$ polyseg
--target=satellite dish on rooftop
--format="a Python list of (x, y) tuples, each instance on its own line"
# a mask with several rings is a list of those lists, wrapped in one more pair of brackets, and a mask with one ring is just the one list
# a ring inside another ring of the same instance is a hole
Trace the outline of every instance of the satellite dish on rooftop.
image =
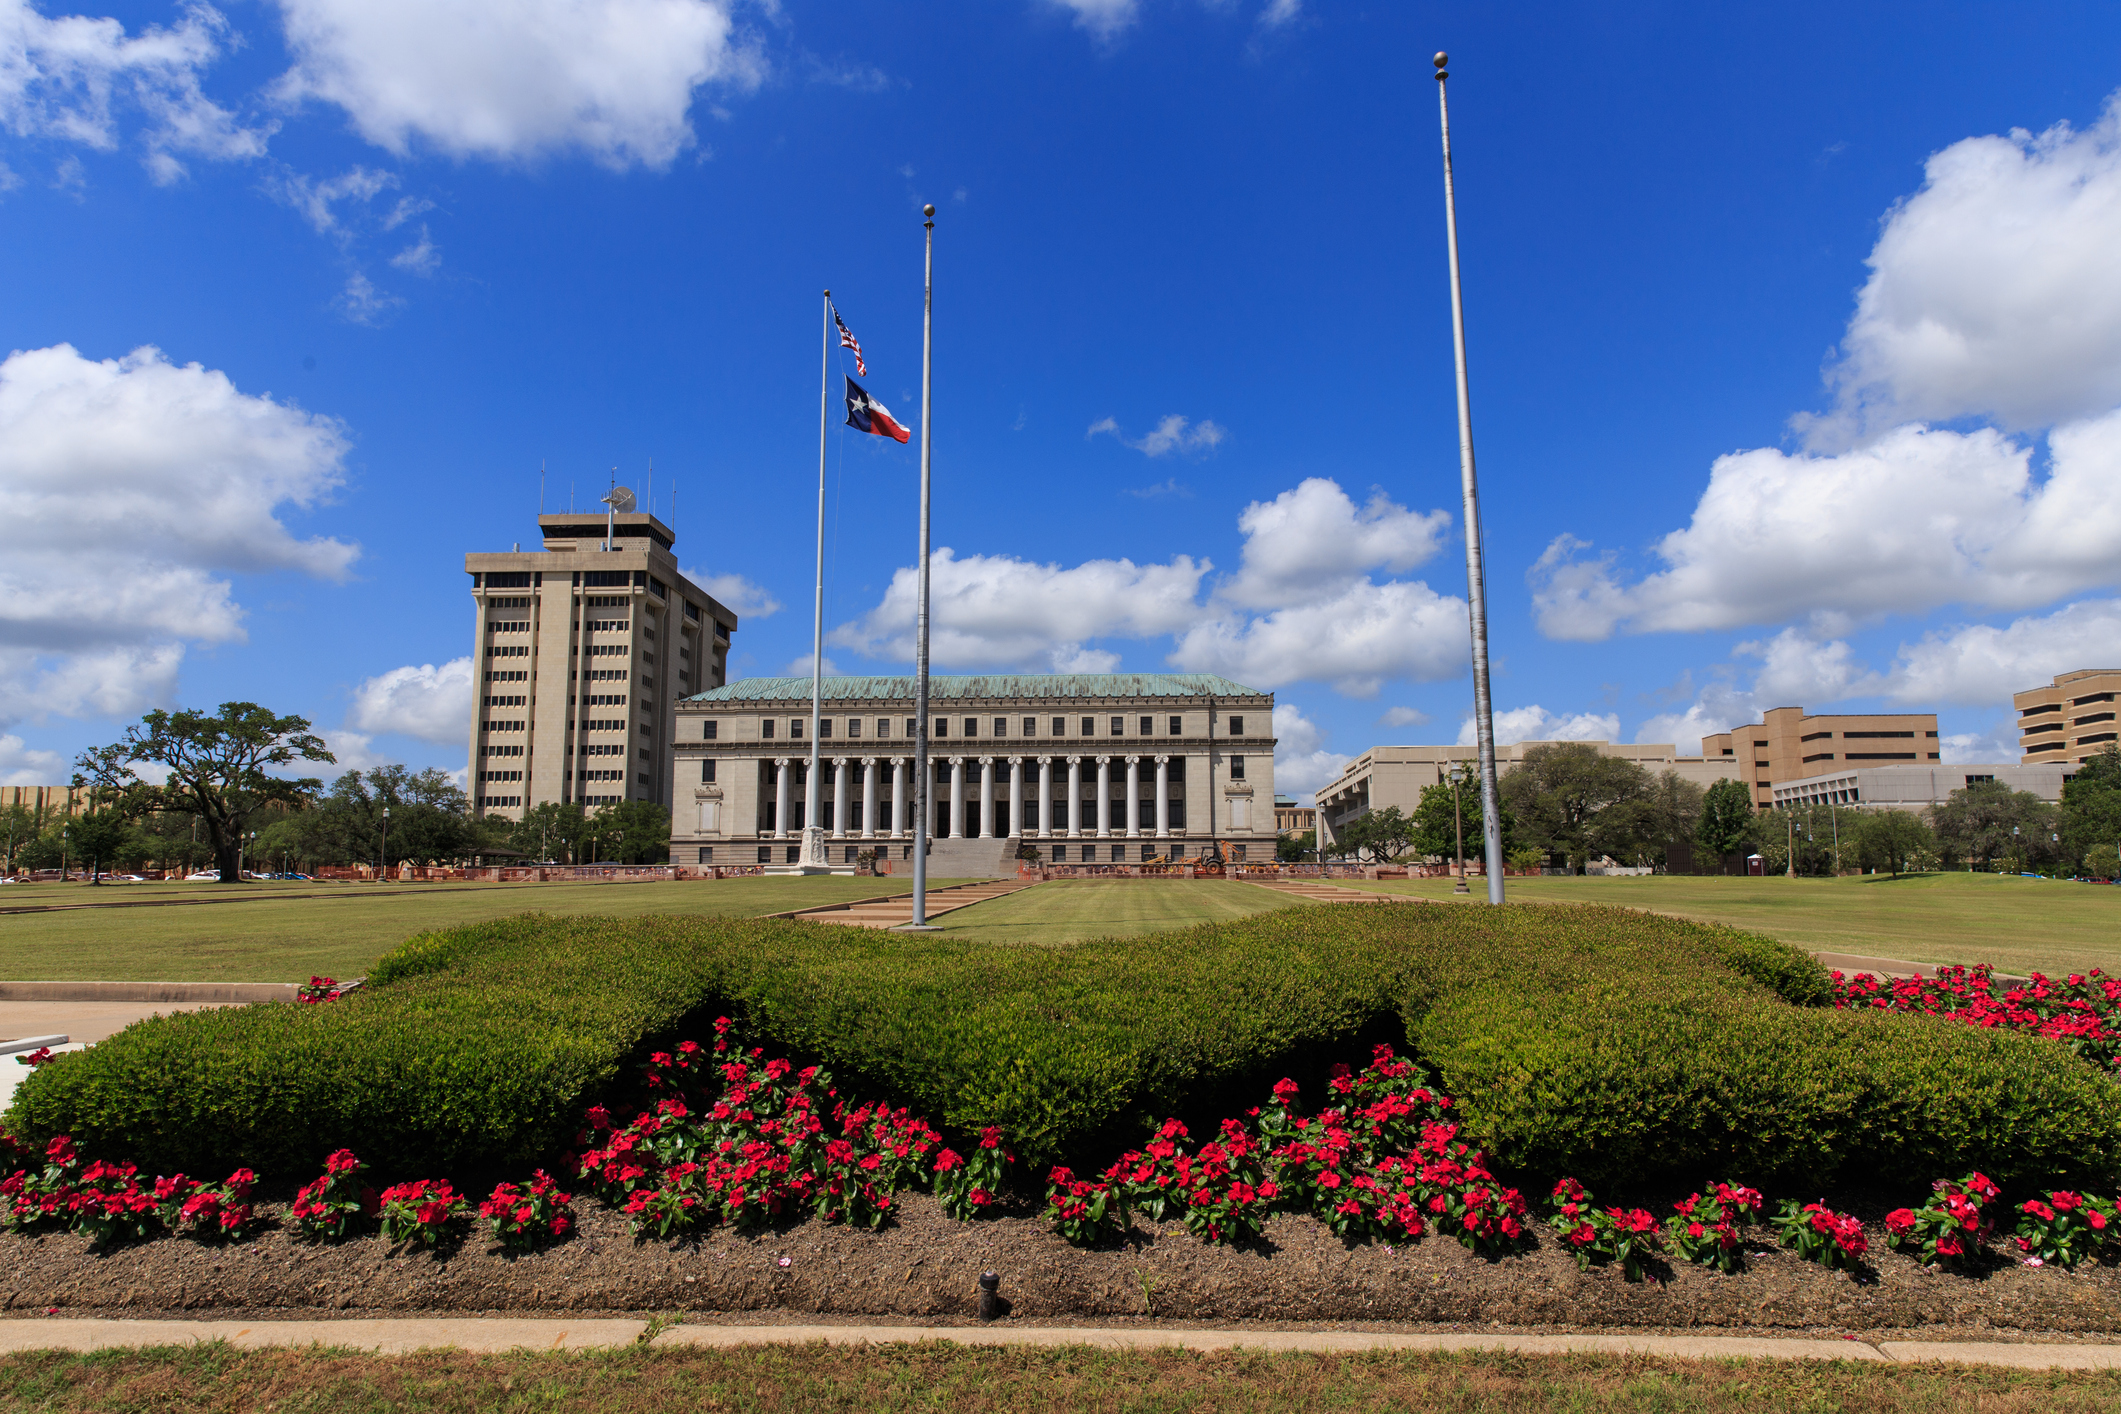
[(636, 503), (634, 494), (629, 487), (617, 486), (602, 500), (615, 514), (626, 514), (634, 511)]

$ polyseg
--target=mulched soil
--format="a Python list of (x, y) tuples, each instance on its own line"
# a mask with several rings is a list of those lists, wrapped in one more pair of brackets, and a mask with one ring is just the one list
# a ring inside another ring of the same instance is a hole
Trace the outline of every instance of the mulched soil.
[(1868, 1268), (1853, 1278), (1768, 1250), (1731, 1278), (1681, 1263), (1637, 1284), (1608, 1268), (1582, 1273), (1547, 1235), (1526, 1255), (1490, 1262), (1434, 1235), (1408, 1245), (1344, 1244), (1308, 1217), (1276, 1217), (1256, 1244), (1211, 1247), (1177, 1226), (1138, 1222), (1122, 1242), (1088, 1252), (1071, 1248), (1027, 1210), (963, 1225), (946, 1218), (929, 1196), (902, 1193), (897, 1222), (876, 1233), (808, 1221), (748, 1235), (721, 1229), (677, 1243), (632, 1238), (619, 1214), (583, 1199), (579, 1234), (542, 1252), (511, 1256), (473, 1229), (452, 1250), (407, 1252), (371, 1236), (334, 1246), (301, 1242), (284, 1226), (285, 1208), (261, 1207), (272, 1225), (253, 1241), (225, 1245), (168, 1237), (97, 1254), (83, 1234), (0, 1235), (0, 1285), (7, 1315), (240, 1317), (478, 1313), (686, 1313), (686, 1319), (884, 1320), (954, 1325), (976, 1317), (976, 1277), (997, 1270), (1011, 1318), (1036, 1323), (1381, 1326), (1460, 1330), (1627, 1329), (1732, 1334), (1912, 1332), (2010, 1338), (2107, 1335), (2121, 1328), (2121, 1270), (2089, 1263), (2074, 1274), (1997, 1257), (1987, 1273), (1971, 1277), (1932, 1271), (1886, 1249), (1875, 1226)]

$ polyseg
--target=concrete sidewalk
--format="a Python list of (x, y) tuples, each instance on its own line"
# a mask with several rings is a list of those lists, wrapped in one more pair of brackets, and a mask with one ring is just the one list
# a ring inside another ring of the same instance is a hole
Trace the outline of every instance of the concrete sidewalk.
[(2121, 1346), (1984, 1342), (1865, 1341), (1846, 1339), (1589, 1334), (1539, 1335), (1072, 1327), (865, 1325), (681, 1325), (665, 1328), (647, 1341), (648, 1322), (633, 1319), (437, 1318), (245, 1321), (32, 1319), (0, 1319), (0, 1353), (48, 1349), (86, 1351), (224, 1340), (240, 1350), (319, 1345), (391, 1355), (444, 1347), (473, 1352), (611, 1349), (644, 1344), (658, 1348), (804, 1344), (871, 1345), (933, 1341), (978, 1347), (1088, 1347), (1118, 1350), (1166, 1349), (1341, 1353), (1381, 1350), (1633, 1354), (1675, 1359), (1813, 1359), (1895, 1364), (1953, 1363), (2026, 1369), (2121, 1369)]

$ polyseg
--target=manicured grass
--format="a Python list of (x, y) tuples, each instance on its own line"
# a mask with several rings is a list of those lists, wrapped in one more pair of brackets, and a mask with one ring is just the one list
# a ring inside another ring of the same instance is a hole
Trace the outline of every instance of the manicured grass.
[(1056, 880), (936, 919), (941, 936), (955, 940), (1007, 943), (1060, 944), (1095, 938), (1131, 937), (1242, 917), (1282, 907), (1306, 906), (1288, 896), (1235, 880)]
[(214, 1344), (80, 1355), (47, 1352), (0, 1357), (0, 1409), (121, 1414), (173, 1411), (328, 1411), (332, 1414), (506, 1409), (661, 1414), (674, 1410), (782, 1411), (947, 1409), (953, 1411), (1451, 1411), (1658, 1411), (1663, 1414), (1814, 1410), (1925, 1414), (1974, 1409), (1997, 1414), (2110, 1410), (2121, 1398), (2121, 1371), (2039, 1371), (1848, 1361), (1682, 1361), (1638, 1356), (1399, 1352), (1343, 1355), (1107, 1351), (1092, 1348), (986, 1349), (929, 1344), (852, 1348), (819, 1345), (480, 1356), (448, 1351), (393, 1357), (322, 1350), (241, 1352)]
[[(13, 980), (300, 981), (315, 973), (343, 978), (364, 974), (374, 961), (413, 934), (531, 911), (628, 917), (655, 914), (751, 917), (852, 899), (910, 892), (911, 876), (896, 878), (759, 878), (583, 884), (418, 886), (418, 892), (382, 892), (393, 886), (345, 885), (319, 896), (166, 907), (86, 908), (50, 913), (0, 915), (0, 978)], [(318, 885), (233, 885), (251, 892), (278, 889), (315, 894)], [(74, 886), (59, 897), (67, 903), (94, 896), (88, 886)], [(161, 897), (143, 891), (161, 886), (136, 885), (119, 897)], [(200, 885), (189, 888), (209, 892), (224, 886)]]
[[(1902, 877), (1865, 876), (1836, 879), (1738, 878), (1677, 876), (1509, 878), (1506, 891), (1512, 902), (1593, 903), (1636, 908), (1755, 930), (1808, 949), (1940, 963), (1990, 963), (1999, 970), (2021, 974), (2035, 969), (2054, 974), (2098, 968), (2121, 974), (2121, 887), (1954, 873)], [(1350, 886), (1447, 900), (1452, 898), (1450, 881), (1442, 880), (1346, 881)], [(1475, 878), (1472, 898), (1485, 903), (1484, 885)]]

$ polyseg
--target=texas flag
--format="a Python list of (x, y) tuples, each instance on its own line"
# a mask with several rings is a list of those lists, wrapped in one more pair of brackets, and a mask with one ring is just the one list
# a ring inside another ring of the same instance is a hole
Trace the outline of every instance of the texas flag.
[(894, 419), (890, 412), (850, 378), (846, 382), (847, 424), (860, 431), (890, 437), (901, 443), (909, 442), (910, 433)]

